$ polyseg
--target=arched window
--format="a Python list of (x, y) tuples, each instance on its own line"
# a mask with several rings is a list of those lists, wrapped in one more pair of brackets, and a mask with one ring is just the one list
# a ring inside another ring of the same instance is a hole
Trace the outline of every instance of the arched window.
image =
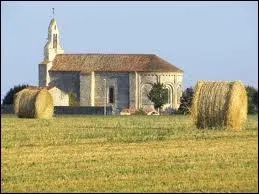
[(114, 103), (114, 87), (109, 87), (109, 103)]
[(167, 100), (166, 104), (169, 104), (170, 102), (170, 92), (169, 88), (165, 88), (166, 92), (166, 96)]
[(57, 48), (57, 34), (54, 34), (53, 39), (53, 48)]

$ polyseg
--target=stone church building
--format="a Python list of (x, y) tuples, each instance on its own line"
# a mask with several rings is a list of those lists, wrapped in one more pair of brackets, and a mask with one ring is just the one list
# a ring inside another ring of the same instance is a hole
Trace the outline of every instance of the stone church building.
[(60, 43), (60, 35), (56, 21), (53, 17), (49, 25), (48, 32), (48, 40), (44, 48), (44, 59), (39, 65), (39, 86), (47, 86), (56, 88), (55, 98), (56, 98), (55, 106), (68, 106), (67, 94), (72, 93), (75, 95), (81, 106), (104, 106), (105, 102), (107, 106), (112, 106), (117, 113), (126, 108), (149, 108), (153, 107), (153, 103), (148, 99), (147, 95), (151, 88), (153, 83), (161, 82), (165, 85), (168, 91), (168, 101), (164, 108), (169, 110), (178, 109), (180, 102), (180, 98), (182, 94), (182, 87), (183, 71), (175, 66), (166, 61), (154, 54), (109, 54), (97, 53), (75, 54), (65, 54)]

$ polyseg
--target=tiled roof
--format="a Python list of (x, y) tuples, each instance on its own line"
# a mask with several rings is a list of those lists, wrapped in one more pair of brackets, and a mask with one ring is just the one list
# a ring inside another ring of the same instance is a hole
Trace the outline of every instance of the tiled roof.
[(75, 71), (83, 73), (86, 73), (94, 71), (99, 72), (103, 71), (110, 72), (115, 72), (113, 71), (122, 72), (129, 72), (133, 71), (144, 72), (184, 72), (178, 68), (157, 56), (153, 54), (58, 54), (53, 61), (53, 65), (50, 71)]

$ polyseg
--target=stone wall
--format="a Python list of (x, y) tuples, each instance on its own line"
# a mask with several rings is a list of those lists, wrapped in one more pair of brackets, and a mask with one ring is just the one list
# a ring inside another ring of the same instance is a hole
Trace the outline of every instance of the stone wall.
[(45, 64), (39, 64), (38, 69), (39, 82), (39, 86), (46, 86), (46, 82), (47, 70), (47, 65)]
[[(168, 103), (163, 107), (166, 109), (178, 109), (180, 102), (180, 98), (182, 94), (182, 83), (183, 73), (160, 73), (152, 72), (154, 73), (146, 72), (118, 72), (120, 73), (112, 72), (93, 72), (85, 74), (81, 74), (78, 72), (50, 72), (51, 81), (49, 85), (54, 85), (67, 93), (72, 92), (76, 94), (81, 106), (104, 106), (104, 100), (106, 99), (106, 106), (112, 106), (117, 115), (123, 108), (153, 108), (153, 103), (148, 99), (147, 95), (153, 84), (159, 81), (165, 85), (168, 90), (169, 98)], [(114, 103), (109, 103), (109, 89), (111, 86), (114, 90)], [(104, 79), (106, 79), (106, 91), (104, 85), (105, 83)]]
[(139, 90), (139, 74), (136, 72), (130, 72), (129, 75), (129, 103), (130, 107), (129, 108), (137, 109), (139, 106), (139, 100), (138, 98), (139, 94), (138, 96)]
[(55, 86), (67, 93), (69, 93), (71, 92), (76, 94), (78, 102), (80, 99), (80, 73), (78, 72), (50, 72), (50, 81), (49, 85), (51, 86)]
[[(84, 107), (62, 106), (54, 106), (54, 114), (58, 115), (63, 114), (76, 114), (93, 115), (104, 115), (104, 107)], [(14, 114), (14, 105), (2, 105), (1, 108), (1, 114)], [(113, 113), (112, 107), (108, 106), (110, 107), (106, 107), (106, 114), (108, 115), (112, 115)]]
[(91, 106), (91, 74), (81, 74), (80, 77), (80, 106)]
[[(97, 107), (87, 106), (89, 107), (81, 106), (77, 107), (69, 106), (55, 106), (54, 109), (54, 113), (55, 115), (64, 114), (70, 114), (74, 115), (75, 114), (92, 115), (104, 115), (104, 107)], [(108, 115), (112, 115), (112, 107), (106, 107), (106, 114)]]
[(69, 98), (68, 94), (61, 90), (56, 87), (53, 88), (49, 89), (51, 90), (48, 90), (50, 93), (52, 97), (53, 101), (53, 105), (56, 106), (69, 106)]
[(153, 107), (153, 103), (148, 99), (147, 95), (152, 87), (152, 84), (159, 82), (164, 84), (168, 90), (169, 94), (169, 98), (168, 103), (164, 105), (163, 109), (178, 109), (178, 108), (180, 104), (180, 98), (182, 94), (182, 78), (183, 74), (179, 73), (154, 73), (145, 72), (141, 73), (138, 73), (139, 75), (138, 100), (139, 98), (139, 108), (151, 108)]
[(48, 86), (49, 82), (50, 82), (50, 78), (49, 71), (50, 70), (52, 66), (52, 62), (50, 62), (46, 64), (39, 64), (38, 69), (39, 82), (39, 86)]
[[(94, 102), (95, 102), (95, 106), (102, 106), (104, 105), (105, 95), (105, 83), (104, 79), (106, 79), (106, 100), (107, 106), (113, 106), (114, 109), (116, 113), (118, 113), (124, 108), (128, 108), (129, 106), (129, 74), (127, 73), (123, 73), (103, 72), (95, 72), (95, 92), (94, 90), (95, 95)], [(114, 103), (109, 103), (109, 90), (110, 86), (114, 88)]]

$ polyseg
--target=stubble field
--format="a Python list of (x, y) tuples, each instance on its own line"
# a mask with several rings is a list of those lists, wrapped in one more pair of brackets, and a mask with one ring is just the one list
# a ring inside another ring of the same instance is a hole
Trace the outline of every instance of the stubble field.
[(2, 115), (1, 130), (1, 192), (8, 192), (258, 192), (258, 116), (249, 116), (246, 125), (246, 129), (242, 131), (232, 131), (220, 129), (206, 130), (198, 130), (192, 124), (189, 116), (60, 116), (49, 120), (29, 119), (19, 119), (14, 116)]

